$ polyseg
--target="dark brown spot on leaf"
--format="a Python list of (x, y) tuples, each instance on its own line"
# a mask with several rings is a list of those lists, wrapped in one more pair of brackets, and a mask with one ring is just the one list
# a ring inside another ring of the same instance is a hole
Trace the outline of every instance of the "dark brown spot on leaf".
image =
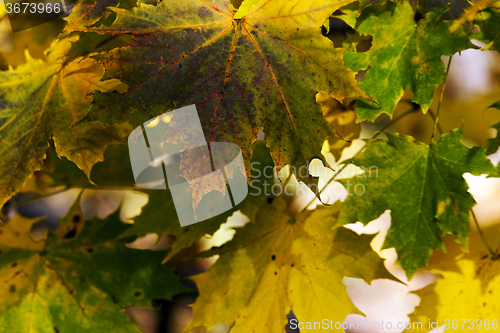
[(69, 231), (65, 234), (63, 238), (66, 239), (70, 239), (75, 237), (76, 235), (76, 228), (73, 228), (73, 229)]

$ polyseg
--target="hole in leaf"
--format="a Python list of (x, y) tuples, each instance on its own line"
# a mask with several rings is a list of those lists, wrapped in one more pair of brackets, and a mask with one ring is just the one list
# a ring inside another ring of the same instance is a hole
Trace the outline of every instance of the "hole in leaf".
[(417, 11), (414, 16), (414, 20), (417, 24), (421, 19), (425, 18), (424, 17), (421, 13)]
[(273, 254), (271, 257), (272, 261), (276, 260), (276, 256)]
[(86, 247), (86, 252), (91, 253), (95, 252), (94, 251), (94, 248), (90, 247), (88, 247), (87, 249)]
[(15, 268), (17, 266), (17, 262), (13, 262), (11, 265), (11, 268)]
[(267, 203), (270, 204), (274, 201), (274, 197), (271, 196), (267, 198)]
[(73, 217), (73, 221), (74, 223), (78, 223), (82, 220), (81, 219), (80, 215), (74, 215)]
[(9, 289), (9, 290), (11, 293), (15, 293), (16, 292), (16, 288), (15, 285), (11, 285)]
[(71, 230), (65, 234), (63, 238), (66, 239), (70, 239), (75, 237), (76, 233), (76, 228), (75, 228)]
[(142, 297), (143, 293), (142, 295), (142, 291), (138, 290), (137, 289), (134, 293), (134, 295), (137, 299), (138, 298)]

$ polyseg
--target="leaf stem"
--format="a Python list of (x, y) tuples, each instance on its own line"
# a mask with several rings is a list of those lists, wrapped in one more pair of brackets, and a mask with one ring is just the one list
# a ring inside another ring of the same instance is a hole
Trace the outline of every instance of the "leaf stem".
[[(402, 119), (409, 114), (410, 114), (420, 110), (413, 108), (396, 117), (393, 119), (381, 129), (374, 134), (369, 140), (370, 141), (375, 139), (379, 136), (386, 130)], [(329, 180), (316, 196), (304, 207), (301, 213), (305, 211), (321, 194), (332, 181), (346, 168), (348, 164), (344, 164)], [(360, 154), (366, 146), (366, 142), (365, 145), (358, 150), (353, 156), (353, 158)], [(323, 205), (329, 206), (329, 204), (323, 203)]]
[(476, 226), (480, 235), (482, 239), (484, 244), (492, 256), (493, 261), (494, 260), (497, 260), (499, 257), (498, 253), (497, 253), (494, 251), (492, 249), (488, 244), (484, 235), (484, 234), (479, 225), (475, 214), (473, 210), (471, 209), (470, 211)]
[(446, 83), (450, 68), (453, 55), (449, 57), (445, 75), (445, 78), (443, 82), (439, 101), (436, 113), (433, 130), (431, 136), (430, 141), (431, 143), (433, 139), (438, 125), (439, 119), (440, 109), (444, 95), (444, 94)]
[[(436, 116), (433, 111), (429, 109), (428, 112), (434, 122), (436, 122)], [(442, 128), (440, 124), (438, 122), (437, 127), (437, 129), (441, 135), (442, 134), (444, 133)]]

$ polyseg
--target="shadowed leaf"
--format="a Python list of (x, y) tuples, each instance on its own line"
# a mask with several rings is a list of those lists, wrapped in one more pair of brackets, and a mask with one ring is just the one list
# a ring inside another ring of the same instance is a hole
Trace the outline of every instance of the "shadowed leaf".
[(462, 175), (467, 172), (474, 175), (489, 174), (496, 174), (497, 170), (485, 156), (484, 148), (476, 147), (469, 149), (461, 144), (462, 130), (458, 129), (442, 136), (441, 140), (427, 145), (416, 142), (410, 137), (387, 133), (388, 141), (379, 140), (368, 142), (366, 150), (351, 161), (356, 165), (364, 167), (367, 172), (352, 179), (339, 181), (346, 186), (354, 187), (360, 186), (365, 190), (363, 195), (352, 195), (346, 200), (340, 222), (344, 224), (360, 221), (365, 224), (377, 218), (386, 210), (391, 210), (392, 223), (386, 238), (383, 248), (395, 247), (399, 261), (409, 279), (418, 268), (425, 266), (432, 250), (445, 250), (439, 234), (456, 234), (458, 242), (467, 247), (470, 220), (469, 211), (475, 202)]
[(128, 305), (148, 307), (155, 298), (170, 298), (177, 293), (190, 291), (181, 285), (171, 270), (161, 265), (161, 260), (166, 255), (164, 251), (139, 250), (127, 248), (124, 240), (117, 240), (131, 226), (120, 222), (117, 211), (105, 220), (94, 219), (85, 221), (79, 206), (79, 198), (66, 217), (61, 219), (59, 228), (53, 234), (49, 234), (46, 241), (35, 242), (29, 238), (28, 233), (33, 223), (38, 221), (16, 216), (0, 228), (0, 247), (3, 252), (0, 256), (0, 294), (2, 301), (0, 305), (0, 328), (10, 332), (54, 332), (53, 327), (57, 327), (60, 332), (110, 332), (118, 330), (122, 332), (140, 332), (124, 315), (122, 308)]

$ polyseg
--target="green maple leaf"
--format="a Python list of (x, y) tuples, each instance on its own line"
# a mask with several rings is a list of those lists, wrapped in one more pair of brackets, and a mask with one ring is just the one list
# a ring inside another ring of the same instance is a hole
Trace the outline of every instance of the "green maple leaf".
[(361, 34), (373, 36), (372, 48), (367, 52), (363, 53), (345, 52), (344, 60), (347, 67), (357, 71), (369, 68), (363, 79), (359, 84), (378, 104), (360, 100), (357, 104), (357, 112), (360, 120), (374, 120), (382, 113), (392, 114), (406, 87), (410, 88), (414, 94), (413, 101), (419, 104), (426, 113), (431, 103), (434, 91), (445, 78), (445, 67), (441, 59), (443, 55), (450, 56), (457, 52), (470, 48), (476, 48), (462, 31), (449, 35), (447, 31), (451, 23), (446, 21), (432, 22), (425, 18), (416, 23), (413, 18), (414, 14), (410, 2), (402, 1), (398, 3), (389, 2), (383, 10), (379, 7), (371, 6), (365, 9), (358, 19), (355, 29)]
[(156, 298), (171, 298), (175, 294), (189, 290), (181, 285), (171, 270), (161, 265), (161, 261), (166, 251), (135, 250), (125, 247), (126, 238), (120, 237), (130, 226), (120, 222), (118, 211), (105, 220), (94, 219), (85, 221), (79, 207), (79, 198), (66, 217), (62, 218), (54, 234), (49, 234), (46, 241), (34, 242), (29, 235), (29, 230), (39, 219), (28, 219), (16, 216), (4, 225), (0, 226), (0, 296), (2, 300), (0, 307), (0, 332), (35, 332), (39, 333), (68, 332), (82, 333), (87, 332), (140, 332), (128, 319), (123, 312), (123, 308), (128, 305), (147, 307), (151, 306), (151, 301)]
[(134, 127), (158, 115), (179, 107), (196, 104), (207, 141), (234, 142), (241, 146), (247, 167), (251, 156), (251, 146), (260, 130), (264, 130), (267, 142), (276, 165), (304, 166), (314, 157), (319, 157), (322, 144), (327, 137), (334, 135), (331, 126), (323, 119), (320, 106), (315, 103), (315, 94), (321, 90), (340, 100), (349, 97), (369, 98), (357, 85), (353, 72), (344, 67), (342, 57), (344, 50), (333, 49), (333, 43), (321, 35), (321, 25), (337, 9), (353, 0), (329, 1), (253, 1), (245, 5), (235, 14), (230, 9), (230, 0), (189, 1), (163, 1), (157, 6), (140, 4), (130, 11), (116, 8), (110, 9), (118, 16), (111, 26), (81, 28), (82, 31), (110, 34), (128, 34), (132, 36), (130, 44), (107, 53), (93, 56), (104, 64), (107, 78), (118, 78), (131, 87), (125, 94), (114, 93), (97, 94), (86, 120), (98, 120), (104, 123), (120, 123), (128, 120)]
[(95, 90), (112, 90), (124, 86), (117, 80), (100, 81), (104, 71), (101, 65), (89, 58), (72, 60), (64, 58), (64, 54), (69, 50), (72, 41), (78, 39), (72, 37), (54, 44), (47, 52), (48, 61), (33, 59), (27, 55), (28, 59), (27, 63), (9, 71), (0, 72), (0, 142), (0, 207), (22, 187), (26, 180), (35, 171), (43, 169), (43, 161), (49, 141), (53, 137), (59, 156), (65, 156), (74, 162), (88, 175), (94, 163), (101, 160), (106, 144), (124, 142), (112, 128), (104, 128), (101, 124), (93, 122), (72, 127), (70, 126), (86, 115), (91, 102), (91, 97), (86, 95)]
[(207, 271), (193, 278), (199, 289), (200, 295), (193, 307), (194, 317), (186, 331), (194, 327), (201, 326), (210, 327), (221, 322), (225, 322), (236, 331), (247, 332), (282, 332), (287, 322), (287, 314), (292, 310), (299, 321), (321, 321), (325, 318), (335, 321), (342, 322), (347, 314), (359, 312), (352, 303), (342, 282), (344, 276), (359, 277), (368, 282), (376, 278), (393, 278), (385, 269), (382, 260), (369, 246), (373, 236), (359, 235), (339, 225), (337, 219), (341, 206), (340, 202), (328, 208), (320, 207), (314, 211), (307, 211), (294, 217), (288, 215), (286, 203), (278, 196), (271, 204), (264, 202), (257, 213), (255, 218), (242, 229), (237, 230), (234, 239), (219, 249), (206, 255), (219, 254), (220, 258)]
[(398, 259), (409, 279), (417, 269), (425, 266), (432, 250), (445, 250), (439, 234), (456, 234), (458, 242), (467, 247), (467, 237), (469, 230), (469, 211), (475, 202), (462, 175), (467, 172), (474, 175), (489, 174), (496, 174), (497, 170), (485, 156), (484, 148), (476, 147), (469, 149), (461, 144), (462, 129), (457, 129), (442, 136), (440, 140), (429, 145), (416, 142), (410, 137), (387, 133), (388, 141), (379, 140), (368, 142), (366, 150), (358, 157), (352, 159), (353, 163), (370, 171), (358, 177), (340, 182), (347, 186), (350, 194), (347, 199), (340, 220), (342, 224), (360, 221), (365, 224), (377, 218), (386, 210), (391, 210), (392, 223), (386, 238), (383, 248), (394, 247), (398, 254)]

